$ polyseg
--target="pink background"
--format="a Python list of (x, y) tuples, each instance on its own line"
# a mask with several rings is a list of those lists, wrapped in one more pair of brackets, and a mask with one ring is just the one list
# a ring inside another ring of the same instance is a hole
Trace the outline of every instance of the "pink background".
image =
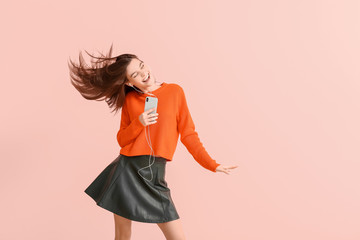
[[(179, 84), (184, 88), (191, 113), (201, 140), (211, 156), (223, 165), (239, 165), (229, 174), (211, 172), (201, 167), (179, 141), (173, 160), (167, 167), (166, 178), (181, 219), (187, 239), (265, 240), (360, 239), (359, 145), (360, 141), (360, 70), (360, 2), (355, 0), (267, 1), (263, 0), (233, 1), (52, 1), (39, 0), (35, 1), (7, 1), (1, 4), (1, 117), (1, 218), (0, 239), (114, 239), (113, 214), (97, 206), (93, 200), (83, 192), (90, 183), (117, 155), (120, 149), (115, 139), (120, 123), (120, 114), (113, 115), (105, 102), (88, 101), (82, 97), (70, 83), (67, 62), (69, 58), (77, 61), (79, 51), (86, 50), (93, 54), (106, 53), (112, 42), (114, 46), (113, 56), (123, 53), (135, 53), (149, 65), (159, 81)], [(157, 225), (133, 222), (133, 239), (165, 239)]]

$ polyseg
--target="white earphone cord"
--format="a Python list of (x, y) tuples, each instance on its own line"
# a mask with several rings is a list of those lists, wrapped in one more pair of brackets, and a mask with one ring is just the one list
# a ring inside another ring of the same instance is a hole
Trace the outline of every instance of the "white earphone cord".
[[(147, 125), (145, 129), (145, 131), (146, 139), (148, 144), (151, 149), (151, 154), (150, 153), (149, 160), (149, 165), (145, 167), (138, 169), (138, 174), (144, 179), (148, 181), (151, 181), (153, 177), (152, 169), (151, 166), (155, 161), (155, 154), (154, 155), (152, 153), (155, 153), (153, 150), (151, 142), (150, 134), (150, 130), (148, 131), (149, 133), (149, 140), (148, 141), (148, 137), (147, 139), (146, 129), (151, 126)], [(139, 171), (145, 168), (150, 168), (151, 175), (151, 179), (149, 180), (145, 178), (141, 175)], [(131, 87), (133, 88), (138, 92), (145, 94), (147, 94), (152, 95), (156, 97), (154, 94), (150, 93), (145, 93), (141, 91), (138, 90), (132, 86)], [(151, 163), (150, 164), (150, 160), (153, 155), (153, 162)], [(150, 140), (150, 143), (149, 145), (149, 141)]]

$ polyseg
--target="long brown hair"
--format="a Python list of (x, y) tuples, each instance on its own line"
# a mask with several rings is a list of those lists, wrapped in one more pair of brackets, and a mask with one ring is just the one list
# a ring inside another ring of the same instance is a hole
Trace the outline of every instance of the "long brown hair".
[(90, 54), (85, 50), (88, 55), (97, 60), (91, 60), (91, 67), (87, 66), (80, 51), (79, 58), (79, 65), (76, 65), (70, 58), (70, 63), (68, 63), (70, 71), (70, 77), (71, 83), (80, 93), (85, 99), (101, 101), (104, 99), (110, 108), (114, 108), (115, 115), (121, 107), (122, 107), (127, 93), (135, 90), (125, 84), (128, 80), (126, 74), (126, 68), (134, 57), (140, 60), (135, 54), (122, 54), (111, 58), (112, 44), (107, 55), (101, 54), (101, 57), (97, 57)]

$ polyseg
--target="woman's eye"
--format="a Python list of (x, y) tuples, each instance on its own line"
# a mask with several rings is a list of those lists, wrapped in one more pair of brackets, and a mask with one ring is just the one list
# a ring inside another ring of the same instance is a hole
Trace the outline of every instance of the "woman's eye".
[[(143, 68), (144, 64), (142, 64), (141, 68)], [(134, 74), (134, 78), (138, 75), (137, 73), (135, 76)]]

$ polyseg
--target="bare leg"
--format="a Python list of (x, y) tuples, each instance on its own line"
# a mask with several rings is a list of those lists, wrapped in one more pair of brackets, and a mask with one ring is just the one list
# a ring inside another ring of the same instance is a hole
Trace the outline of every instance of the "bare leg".
[(185, 236), (180, 219), (176, 219), (178, 220), (175, 220), (163, 223), (157, 223), (167, 240), (185, 240)]
[(131, 226), (132, 220), (125, 218), (116, 214), (114, 214), (115, 230), (115, 240), (130, 240), (131, 238)]

